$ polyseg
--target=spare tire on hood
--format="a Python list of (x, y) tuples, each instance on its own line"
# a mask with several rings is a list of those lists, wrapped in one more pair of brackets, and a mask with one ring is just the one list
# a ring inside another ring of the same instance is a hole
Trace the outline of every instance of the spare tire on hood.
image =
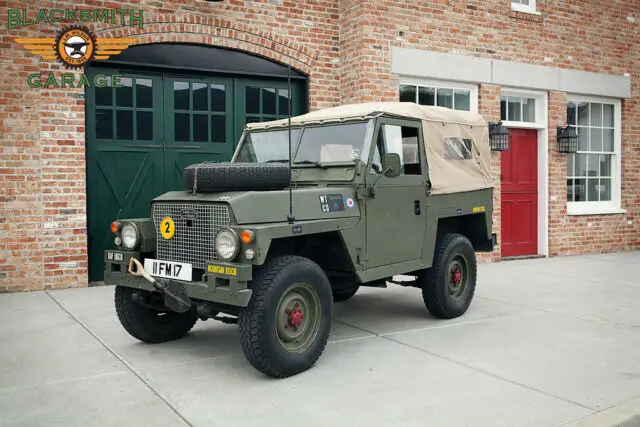
[(185, 168), (183, 176), (185, 189), (191, 192), (194, 188), (194, 180), (197, 192), (215, 192), (245, 190), (276, 190), (286, 188), (290, 182), (290, 172), (287, 164), (277, 163), (238, 163), (222, 162), (220, 163), (203, 163), (190, 165)]

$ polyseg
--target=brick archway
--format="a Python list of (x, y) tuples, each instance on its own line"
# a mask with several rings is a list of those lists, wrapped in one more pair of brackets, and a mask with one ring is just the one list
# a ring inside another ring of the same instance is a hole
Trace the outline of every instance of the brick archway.
[(173, 16), (168, 18), (154, 15), (149, 22), (145, 22), (143, 30), (136, 27), (124, 27), (101, 29), (92, 29), (98, 37), (134, 37), (138, 39), (138, 44), (159, 43), (159, 42), (192, 43), (237, 49), (258, 55), (283, 64), (287, 64), (311, 77), (318, 52), (305, 46), (300, 45), (290, 39), (269, 31), (264, 31), (246, 24), (234, 24), (229, 21), (217, 18), (189, 15), (186, 20), (179, 21)]

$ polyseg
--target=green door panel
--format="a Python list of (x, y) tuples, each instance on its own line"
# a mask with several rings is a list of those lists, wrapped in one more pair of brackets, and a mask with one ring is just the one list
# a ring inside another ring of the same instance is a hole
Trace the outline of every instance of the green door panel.
[[(90, 77), (99, 74), (119, 74), (121, 87), (93, 87), (86, 90), (87, 185), (89, 278), (91, 282), (103, 280), (103, 252), (114, 245), (109, 226), (112, 220), (148, 216), (150, 199), (169, 191), (184, 190), (182, 172), (186, 166), (196, 163), (230, 161), (245, 124), (249, 121), (265, 121), (287, 116), (287, 80), (170, 73), (155, 71), (99, 67), (86, 70)], [(292, 112), (296, 116), (306, 110), (304, 82), (292, 81)]]

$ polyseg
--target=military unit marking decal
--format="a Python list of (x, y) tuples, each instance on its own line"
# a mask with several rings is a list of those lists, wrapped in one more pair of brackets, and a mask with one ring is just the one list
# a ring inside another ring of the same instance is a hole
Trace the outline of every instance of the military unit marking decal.
[(353, 199), (351, 198), (347, 198), (346, 203), (348, 208), (353, 208), (355, 205), (355, 203)]
[(343, 198), (341, 194), (331, 194), (319, 196), (321, 208), (322, 212), (328, 212), (343, 211), (345, 210)]

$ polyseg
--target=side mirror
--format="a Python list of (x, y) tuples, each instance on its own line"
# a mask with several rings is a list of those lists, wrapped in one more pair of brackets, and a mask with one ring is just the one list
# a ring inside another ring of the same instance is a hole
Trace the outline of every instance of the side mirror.
[(401, 163), (399, 155), (396, 153), (388, 153), (383, 155), (382, 160), (382, 166), (384, 175), (388, 177), (396, 177), (400, 175), (401, 171)]

